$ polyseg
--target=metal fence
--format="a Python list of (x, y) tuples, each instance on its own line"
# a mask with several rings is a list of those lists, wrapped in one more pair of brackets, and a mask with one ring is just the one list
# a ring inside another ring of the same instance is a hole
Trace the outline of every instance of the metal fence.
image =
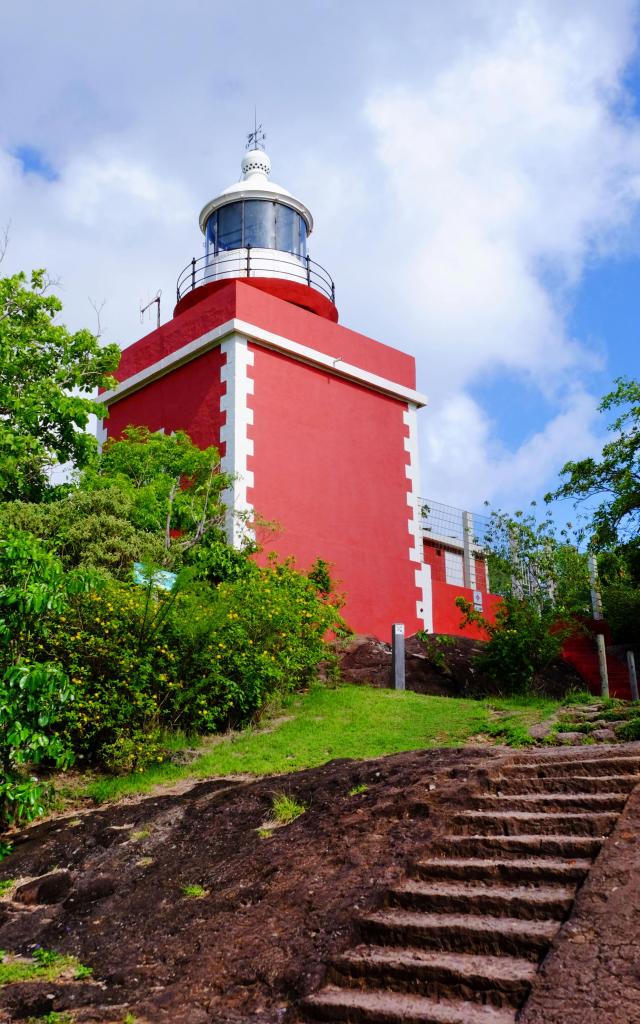
[(488, 569), (484, 555), (484, 549), (491, 522), (490, 517), (447, 505), (430, 498), (420, 498), (422, 534), (425, 540), (425, 558), (431, 566), (432, 579), (458, 586), (486, 592), (489, 588)]
[(470, 518), (472, 541), (475, 546), (482, 548), (485, 543), (491, 521), (489, 516), (470, 512), (448, 505), (441, 503), (430, 498), (419, 498), (421, 513), (421, 523), (424, 533), (438, 539), (449, 540), (459, 545), (464, 544), (465, 524)]

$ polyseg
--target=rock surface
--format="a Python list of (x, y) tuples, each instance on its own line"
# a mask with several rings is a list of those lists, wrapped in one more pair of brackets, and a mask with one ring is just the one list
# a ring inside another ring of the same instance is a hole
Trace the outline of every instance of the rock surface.
[(64, 899), (72, 886), (72, 874), (67, 870), (55, 871), (28, 881), (16, 889), (13, 899), (17, 902), (28, 906), (57, 903)]
[(543, 964), (532, 993), (519, 1020), (519, 1024), (640, 1024), (640, 972), (638, 968), (640, 942), (640, 786), (631, 796), (614, 832), (603, 848), (583, 888), (577, 898), (572, 915), (560, 931), (549, 954)]

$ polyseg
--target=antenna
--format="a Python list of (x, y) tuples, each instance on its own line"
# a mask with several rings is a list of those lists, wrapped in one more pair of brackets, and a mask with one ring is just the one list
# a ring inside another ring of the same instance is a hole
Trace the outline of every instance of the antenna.
[(262, 123), (258, 124), (257, 121), (257, 112), (254, 106), (254, 130), (248, 133), (246, 147), (248, 150), (253, 148), (258, 149), (264, 149), (264, 143), (266, 139), (266, 134), (263, 130)]
[(160, 307), (162, 290), (160, 288), (154, 298), (150, 300), (144, 307), (141, 299), (140, 312), (140, 322), (143, 323), (144, 317), (144, 313), (148, 311), (153, 304), (157, 304), (157, 327), (160, 327), (161, 320)]

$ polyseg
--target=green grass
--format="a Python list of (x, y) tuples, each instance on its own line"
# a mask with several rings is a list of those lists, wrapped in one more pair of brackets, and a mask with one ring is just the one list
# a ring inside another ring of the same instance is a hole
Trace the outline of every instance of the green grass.
[(160, 764), (142, 773), (98, 779), (76, 794), (90, 798), (99, 803), (133, 793), (144, 793), (161, 783), (169, 783), (187, 777), (197, 778), (243, 774), (256, 776), (288, 773), (323, 764), (335, 758), (367, 759), (414, 749), (461, 746), (473, 735), (486, 734), (496, 741), (513, 745), (525, 744), (528, 738), (527, 727), (544, 719), (559, 707), (559, 702), (545, 699), (516, 697), (479, 700), (424, 696), (415, 693), (346, 685), (336, 688), (314, 687), (307, 693), (294, 698), (289, 709), (292, 717), (269, 732), (249, 729), (217, 744), (188, 766)]
[(0, 897), (4, 895), (10, 891), (14, 886), (17, 880), (11, 879), (6, 880), (0, 881)]
[(189, 899), (200, 899), (204, 898), (208, 895), (207, 891), (200, 884), (187, 884), (180, 887), (184, 898)]
[(285, 793), (281, 793), (274, 796), (272, 803), (272, 815), (274, 820), (280, 824), (285, 825), (290, 823), (300, 816), (305, 813), (306, 807), (303, 803), (299, 803), (294, 799)]
[(35, 953), (31, 961), (14, 958), (4, 951), (0, 957), (0, 987), (17, 982), (24, 982), (40, 980), (53, 982), (65, 974), (75, 978), (88, 976), (82, 972), (91, 970), (83, 967), (75, 957), (58, 954), (52, 951), (39, 949)]
[(368, 785), (363, 783), (358, 785), (353, 786), (349, 791), (348, 796), (355, 796), (364, 793), (368, 791)]
[(139, 842), (145, 839), (150, 837), (151, 833), (150, 829), (145, 829), (134, 832), (130, 835), (130, 841), (135, 842)]
[(514, 723), (535, 724), (558, 707), (555, 701), (514, 698), (487, 701), (423, 696), (409, 691), (399, 692), (343, 685), (337, 689), (315, 688), (298, 700), (294, 718), (267, 734), (246, 733), (218, 746), (191, 766), (192, 773), (198, 776), (241, 773), (257, 775), (291, 772), (325, 763), (334, 758), (364, 759), (416, 749), (462, 745), (473, 735), (485, 732), (491, 723), (493, 711), (507, 711)]
[(529, 728), (549, 717), (560, 706), (559, 702), (545, 698), (535, 697), (514, 697), (484, 702), (496, 717), (480, 731), (501, 744), (516, 747), (532, 746), (535, 742), (529, 732)]

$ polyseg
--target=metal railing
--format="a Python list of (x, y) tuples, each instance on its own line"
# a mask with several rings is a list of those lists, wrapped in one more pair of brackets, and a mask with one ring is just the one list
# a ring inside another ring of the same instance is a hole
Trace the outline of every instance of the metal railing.
[(252, 255), (253, 246), (247, 246), (214, 256), (208, 255), (193, 259), (179, 275), (176, 288), (178, 301), (195, 288), (213, 281), (243, 277), (258, 277), (265, 276), (287, 279), (304, 284), (318, 291), (335, 303), (335, 285), (327, 271), (308, 256), (302, 257), (295, 253), (276, 250), (266, 250), (259, 247), (256, 255)]
[(479, 547), (483, 547), (489, 530), (491, 521), (489, 516), (473, 513), (444, 504), (429, 498), (418, 498), (421, 512), (421, 525), (425, 536), (431, 535), (446, 542), (448, 539), (455, 547), (463, 545), (465, 534), (465, 523), (471, 523), (471, 529), (473, 544)]

